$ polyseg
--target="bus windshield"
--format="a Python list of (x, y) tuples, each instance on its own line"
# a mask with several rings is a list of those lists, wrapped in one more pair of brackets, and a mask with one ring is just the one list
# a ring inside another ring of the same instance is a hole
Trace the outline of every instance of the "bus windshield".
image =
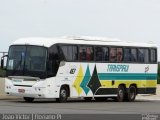
[[(44, 47), (36, 46), (24, 46), (20, 45), (18, 46), (11, 46), (9, 50), (8, 60), (7, 65), (7, 70), (10, 71), (10, 75), (14, 76), (15, 74), (15, 73), (19, 75), (21, 74), (24, 75), (28, 74), (28, 72), (45, 72), (46, 68), (47, 51), (48, 50)], [(17, 73), (19, 70), (19, 74)]]

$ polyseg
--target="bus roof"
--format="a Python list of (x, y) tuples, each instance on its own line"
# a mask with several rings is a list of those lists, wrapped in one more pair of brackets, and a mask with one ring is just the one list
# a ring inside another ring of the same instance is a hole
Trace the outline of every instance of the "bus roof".
[(49, 47), (53, 45), (59, 43), (74, 44), (78, 44), (95, 45), (103, 45), (120, 46), (125, 46), (142, 47), (157, 47), (157, 45), (153, 43), (147, 43), (133, 42), (123, 41), (118, 39), (112, 38), (96, 37), (87, 37), (89, 36), (82, 37), (84, 36), (80, 37), (76, 37), (72, 36), (74, 37), (59, 37), (51, 38), (37, 37), (25, 38), (21, 38), (17, 40), (12, 44), (15, 45), (35, 45), (40, 46)]

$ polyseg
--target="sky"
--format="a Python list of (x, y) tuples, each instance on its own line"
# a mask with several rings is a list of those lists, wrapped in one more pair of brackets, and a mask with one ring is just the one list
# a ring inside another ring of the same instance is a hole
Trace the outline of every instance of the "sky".
[[(106, 37), (117, 38), (125, 41), (142, 42), (151, 42), (156, 43), (160, 48), (160, 0), (0, 0), (0, 51), (8, 51), (9, 46), (17, 39), (23, 37), (46, 37), (69, 36), (93, 36)], [(160, 55), (159, 60), (160, 62)]]

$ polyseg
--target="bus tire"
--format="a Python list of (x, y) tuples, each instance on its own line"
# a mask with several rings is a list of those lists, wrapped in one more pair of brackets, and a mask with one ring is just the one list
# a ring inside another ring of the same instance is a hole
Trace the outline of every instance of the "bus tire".
[(67, 102), (68, 97), (69, 93), (67, 88), (64, 86), (62, 86), (60, 90), (59, 96), (60, 97), (55, 100), (60, 103), (64, 103)]
[(92, 97), (84, 97), (84, 99), (87, 103), (88, 102), (92, 101)]
[(133, 102), (135, 99), (137, 94), (136, 87), (132, 85), (129, 87), (128, 94), (128, 99), (126, 99), (130, 102)]
[(24, 97), (25, 102), (33, 102), (34, 100), (34, 98), (30, 97)]
[(123, 102), (125, 98), (125, 89), (121, 84), (118, 88), (117, 95), (117, 101), (119, 102)]

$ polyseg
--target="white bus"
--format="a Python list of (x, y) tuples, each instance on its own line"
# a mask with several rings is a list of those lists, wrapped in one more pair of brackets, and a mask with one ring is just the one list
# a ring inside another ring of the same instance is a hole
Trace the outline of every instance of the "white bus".
[(5, 81), (5, 91), (8, 95), (17, 96), (23, 97), (25, 101), (32, 102), (36, 98), (55, 98), (59, 102), (66, 102), (68, 98), (83, 98), (87, 101), (89, 101), (93, 98), (96, 100), (105, 100), (108, 98), (114, 98), (118, 101), (134, 101), (137, 94), (156, 94), (157, 74), (157, 48), (155, 44), (147, 43), (139, 43), (127, 42), (116, 39), (105, 38), (91, 37), (61, 37), (59, 38), (23, 38), (16, 41), (11, 45), (8, 52), (7, 69)]

